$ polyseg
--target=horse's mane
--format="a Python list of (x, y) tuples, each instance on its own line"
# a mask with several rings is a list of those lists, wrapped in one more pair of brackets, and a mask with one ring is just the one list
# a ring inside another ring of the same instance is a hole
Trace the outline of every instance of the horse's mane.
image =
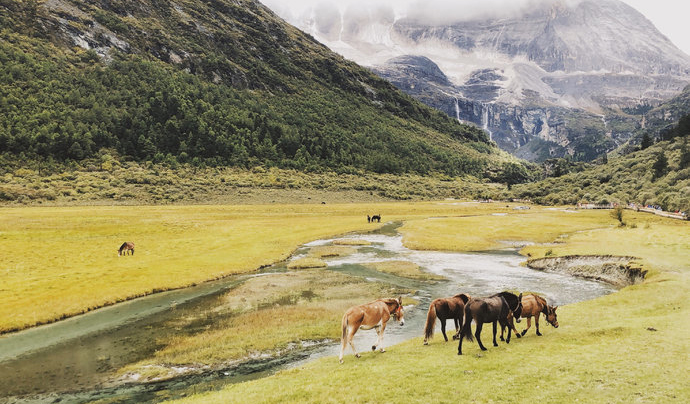
[(534, 294), (532, 294), (539, 303), (543, 305), (543, 307), (541, 311), (544, 315), (548, 315), (549, 313), (549, 307), (547, 303), (546, 299), (541, 296)]
[(465, 304), (470, 300), (470, 296), (466, 295), (468, 294), (460, 293), (462, 294), (458, 294), (452, 297), (456, 298), (460, 298)]
[(377, 300), (382, 301), (386, 304), (389, 305), (394, 304), (396, 305), (394, 309), (390, 311), (394, 311), (397, 310), (397, 307), (400, 306), (400, 302), (395, 298), (385, 298), (383, 299), (379, 299)]

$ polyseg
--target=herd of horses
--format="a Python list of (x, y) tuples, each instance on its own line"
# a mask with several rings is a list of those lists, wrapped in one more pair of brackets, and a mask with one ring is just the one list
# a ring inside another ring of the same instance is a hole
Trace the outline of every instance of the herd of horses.
[[(544, 313), (546, 321), (555, 328), (559, 326), (556, 313), (558, 306), (550, 306), (544, 298), (535, 294), (518, 295), (508, 292), (501, 292), (488, 297), (472, 297), (463, 293), (452, 297), (435, 299), (430, 304), (424, 331), (424, 346), (433, 336), (437, 318), (440, 322), (444, 340), (449, 341), (446, 332), (446, 321), (453, 319), (456, 331), (452, 338), (459, 340), (458, 355), (462, 354), (463, 339), (473, 340), (471, 329), (472, 321), (477, 326), (474, 335), (481, 350), (487, 350), (481, 340), (481, 332), (484, 324), (493, 323), (493, 345), (498, 346), (496, 339), (498, 325), (502, 326), (500, 338), (504, 342), (504, 329), (509, 329), (505, 342), (509, 344), (513, 330), (518, 338), (524, 336), (531, 326), (531, 318), (535, 317), (536, 335), (541, 336), (539, 329), (539, 316)], [(352, 307), (346, 311), (342, 319), (342, 330), (341, 349), (339, 359), (342, 364), (345, 349), (350, 345), (356, 357), (360, 357), (353, 343), (353, 338), (358, 329), (368, 330), (374, 328), (377, 333), (377, 342), (372, 347), (373, 352), (378, 348), (381, 352), (385, 352), (383, 345), (383, 334), (387, 323), (392, 317), (404, 326), (404, 315), (401, 297), (389, 299), (381, 299), (365, 304)], [(519, 334), (513, 323), (520, 322), (522, 317), (527, 319), (527, 327)]]

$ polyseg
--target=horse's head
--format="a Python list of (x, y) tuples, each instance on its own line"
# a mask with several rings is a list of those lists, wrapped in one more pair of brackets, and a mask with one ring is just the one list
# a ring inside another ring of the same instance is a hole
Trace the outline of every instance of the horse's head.
[(548, 309), (546, 317), (547, 322), (551, 324), (554, 328), (558, 328), (559, 324), (558, 325), (556, 310), (559, 306), (555, 306), (553, 307), (549, 306)]
[(400, 296), (397, 300), (398, 306), (397, 304), (397, 309), (392, 313), (394, 318), (398, 321), (399, 321), (401, 326), (405, 325), (404, 324), (404, 313), (402, 303), (402, 299)]
[(517, 299), (518, 303), (515, 309), (511, 311), (513, 316), (515, 320), (515, 322), (520, 323), (521, 321), (521, 316), (523, 307), (522, 302), (522, 298), (523, 294), (521, 292)]

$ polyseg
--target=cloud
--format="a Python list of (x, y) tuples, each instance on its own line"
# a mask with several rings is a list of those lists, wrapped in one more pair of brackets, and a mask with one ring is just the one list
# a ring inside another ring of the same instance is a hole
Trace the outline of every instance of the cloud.
[(427, 25), (438, 25), (489, 17), (499, 18), (519, 15), (544, 3), (565, 4), (572, 6), (584, 0), (366, 0), (260, 0), (290, 22), (304, 17), (305, 15), (328, 10), (332, 19), (332, 13), (337, 10), (342, 14), (348, 13), (365, 19), (366, 15), (381, 15), (384, 10), (392, 10), (394, 18), (401, 18), (406, 17)]

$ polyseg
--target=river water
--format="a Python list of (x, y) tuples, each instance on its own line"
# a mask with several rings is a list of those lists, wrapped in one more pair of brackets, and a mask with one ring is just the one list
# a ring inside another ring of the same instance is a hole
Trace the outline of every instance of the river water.
[[(120, 304), (50, 325), (29, 330), (0, 338), (0, 402), (17, 403), (40, 402), (88, 402), (100, 399), (124, 403), (156, 402), (203, 391), (219, 389), (228, 384), (263, 377), (276, 371), (325, 356), (336, 356), (339, 352), (339, 343), (330, 341), (300, 345), (280, 357), (267, 356), (224, 369), (186, 376), (163, 382), (109, 386), (116, 369), (151, 356), (160, 346), (160, 342), (177, 335), (192, 335), (203, 330), (217, 319), (210, 317), (200, 319), (180, 328), (174, 320), (199, 312), (212, 312), (220, 297), (252, 276), (268, 276), (272, 273), (286, 271), (284, 262), (253, 275), (235, 276), (185, 289), (163, 293)], [(385, 332), (384, 346), (421, 336), (428, 306), (432, 299), (466, 293), (475, 296), (486, 296), (504, 290), (532, 291), (542, 294), (554, 306), (592, 299), (616, 291), (609, 285), (559, 274), (536, 271), (520, 265), (524, 260), (514, 249), (474, 254), (411, 250), (404, 247), (401, 236), (396, 231), (398, 224), (389, 224), (376, 233), (352, 235), (346, 238), (366, 240), (370, 245), (356, 247), (356, 253), (327, 260), (328, 269), (366, 278), (373, 282), (386, 282), (403, 288), (415, 290), (419, 305), (406, 308), (405, 327), (391, 322)], [(416, 263), (426, 271), (443, 276), (449, 280), (438, 282), (421, 282), (379, 272), (362, 264), (388, 260), (402, 260)], [(376, 338), (374, 331), (359, 331), (354, 340), (360, 351), (365, 351)], [(306, 255), (312, 247), (331, 244), (333, 240), (318, 240), (302, 246), (290, 259), (297, 259)], [(453, 324), (449, 322), (449, 331), (453, 332)], [(439, 331), (436, 338), (443, 338)]]

